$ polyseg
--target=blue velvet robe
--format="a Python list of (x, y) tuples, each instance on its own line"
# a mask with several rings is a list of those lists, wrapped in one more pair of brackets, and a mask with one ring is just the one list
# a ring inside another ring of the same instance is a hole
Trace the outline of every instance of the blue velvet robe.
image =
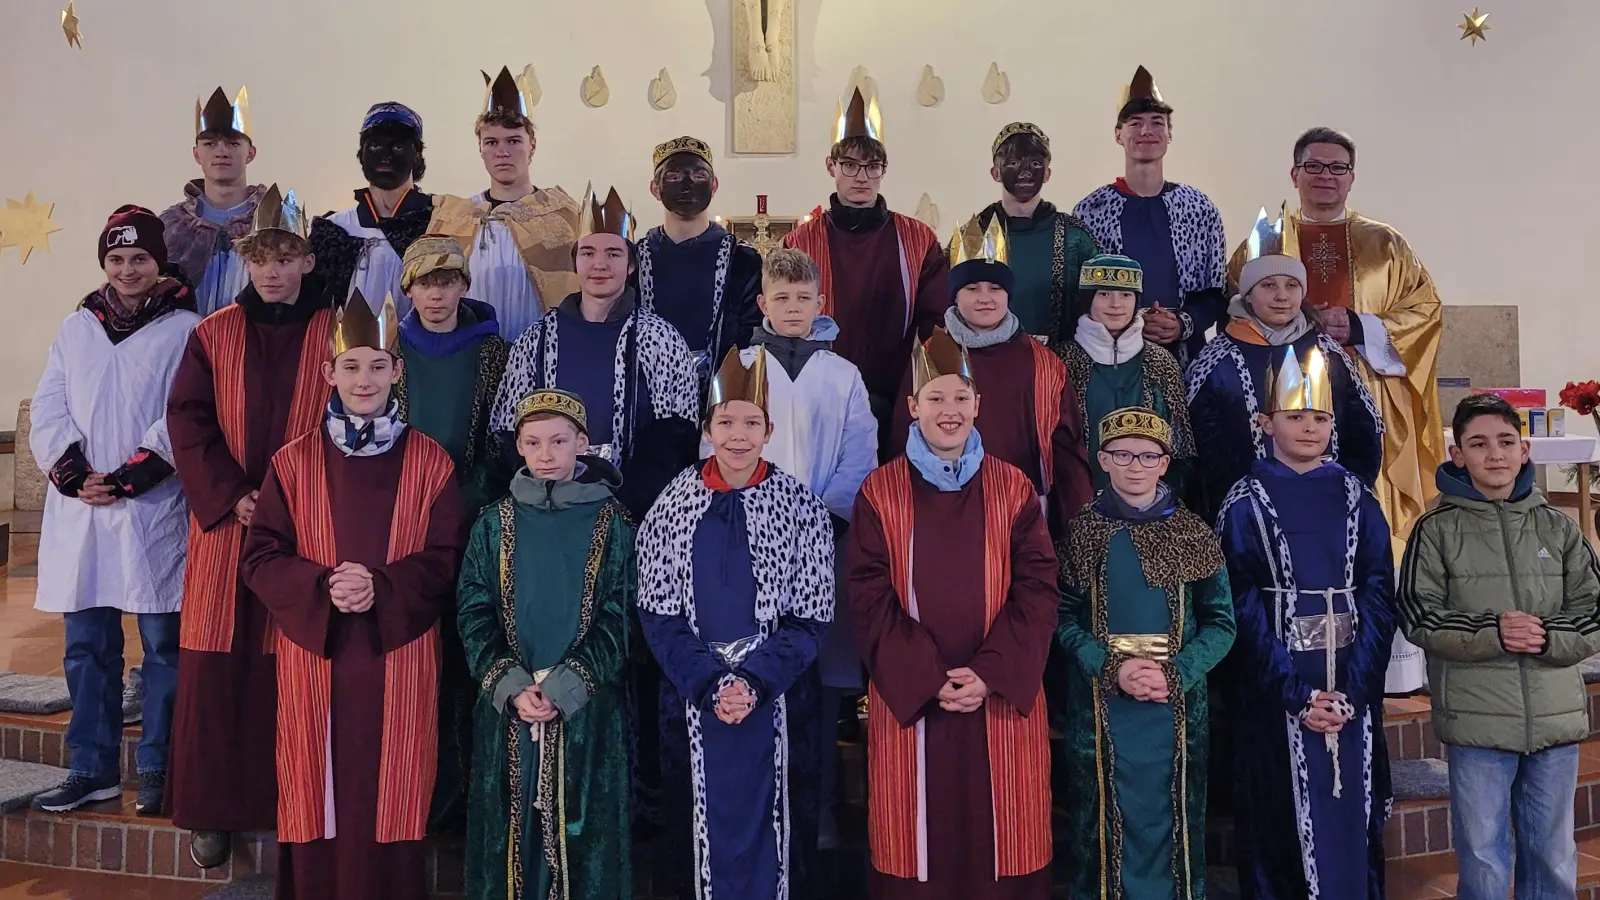
[[(1256, 421), (1257, 414), (1268, 410), (1269, 371), (1275, 371), (1282, 361), (1286, 347), (1248, 343), (1225, 332), (1212, 339), (1187, 373), (1190, 420), (1198, 453), (1197, 478), (1191, 499), (1201, 517), (1213, 523), (1229, 490), (1250, 471), (1254, 462), (1270, 456), (1270, 441)], [(1376, 403), (1356, 371), (1352, 360), (1334, 341), (1315, 329), (1293, 342), (1297, 356), (1304, 362), (1312, 346), (1320, 346), (1328, 361), (1334, 399), (1334, 428), (1327, 454), (1370, 486), (1374, 484), (1382, 463), (1382, 422)]]
[[(1330, 463), (1301, 475), (1275, 459), (1259, 460), (1226, 499), (1219, 525), (1235, 602), (1236, 640), (1223, 677), (1236, 746), (1250, 751), (1232, 754), (1235, 779), (1234, 811), (1241, 887), (1244, 900), (1289, 900), (1308, 896), (1344, 900), (1380, 900), (1384, 895), (1383, 825), (1392, 803), (1382, 719), (1384, 678), (1396, 622), (1393, 563), (1387, 522), (1371, 489), (1344, 468)], [(1301, 725), (1300, 716), (1315, 690), (1328, 690), (1325, 649), (1293, 650), (1290, 635), (1293, 618), (1321, 618), (1331, 598), (1336, 614), (1354, 612), (1353, 640), (1335, 652), (1335, 690), (1347, 696), (1356, 714), (1337, 735), (1339, 797), (1334, 796), (1335, 762), (1323, 736)], [(1330, 588), (1354, 590), (1330, 595), (1306, 593)]]

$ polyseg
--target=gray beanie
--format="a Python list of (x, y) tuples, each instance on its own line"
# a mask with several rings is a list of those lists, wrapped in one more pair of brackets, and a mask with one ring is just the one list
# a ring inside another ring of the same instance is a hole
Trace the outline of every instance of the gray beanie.
[(1307, 285), (1307, 271), (1302, 261), (1298, 258), (1284, 255), (1271, 254), (1258, 257), (1246, 263), (1240, 273), (1239, 284), (1241, 297), (1247, 297), (1256, 285), (1267, 278), (1278, 275), (1287, 275), (1297, 279), (1303, 287)]

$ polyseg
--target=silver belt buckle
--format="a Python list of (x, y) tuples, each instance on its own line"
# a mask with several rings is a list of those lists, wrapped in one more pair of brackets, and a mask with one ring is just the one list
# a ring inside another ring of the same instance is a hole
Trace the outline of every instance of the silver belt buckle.
[[(1328, 621), (1325, 615), (1297, 617), (1292, 620), (1292, 631), (1290, 639), (1290, 649), (1296, 653), (1329, 649)], [(1333, 615), (1333, 639), (1335, 652), (1354, 643), (1355, 624), (1353, 614), (1346, 612)]]

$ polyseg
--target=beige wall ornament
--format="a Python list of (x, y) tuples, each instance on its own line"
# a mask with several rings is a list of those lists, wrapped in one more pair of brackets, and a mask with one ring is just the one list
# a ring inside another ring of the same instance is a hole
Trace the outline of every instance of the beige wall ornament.
[(981, 88), (981, 94), (984, 101), (990, 105), (1003, 103), (1009, 98), (1011, 89), (1009, 76), (1000, 70), (996, 62), (991, 62)]
[(923, 193), (916, 208), (915, 217), (927, 225), (937, 233), (940, 225), (940, 215), (938, 207), (933, 202), (928, 193)]
[(662, 68), (657, 77), (650, 82), (648, 89), (648, 97), (650, 105), (657, 110), (667, 110), (675, 106), (678, 96), (676, 89), (666, 68)]
[(796, 18), (793, 0), (732, 0), (732, 17), (733, 152), (744, 154), (791, 154), (795, 152), (798, 99), (796, 75)]
[(841, 96), (848, 99), (854, 90), (859, 89), (862, 93), (864, 98), (870, 99), (878, 96), (878, 86), (876, 80), (870, 75), (865, 67), (858, 65), (852, 70), (847, 84)]
[(542, 99), (542, 89), (536, 76), (535, 67), (529, 63), (516, 78), (517, 85), (524, 98), (526, 104), (529, 109), (537, 106)]
[(580, 95), (583, 102), (591, 108), (599, 108), (607, 104), (609, 100), (609, 88), (606, 82), (600, 66), (596, 65), (592, 68), (591, 73), (582, 80), (580, 87)]
[(925, 65), (920, 80), (916, 88), (915, 95), (916, 103), (925, 108), (932, 108), (938, 106), (945, 98), (945, 89), (943, 79), (936, 75), (931, 65)]

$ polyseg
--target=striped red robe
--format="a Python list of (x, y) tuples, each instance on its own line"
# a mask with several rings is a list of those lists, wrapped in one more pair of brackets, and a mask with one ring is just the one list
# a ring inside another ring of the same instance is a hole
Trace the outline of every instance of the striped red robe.
[[(1042, 682), (1047, 653), (1055, 631), (1057, 600), (1055, 555), (1033, 487), (1017, 468), (988, 455), (975, 475), (960, 490), (938, 491), (902, 456), (868, 476), (856, 505), (849, 534), (848, 589), (856, 634), (871, 678), (868, 727), (869, 831), (876, 898), (989, 900), (1050, 897), (1051, 825), (1050, 755)], [(991, 691), (982, 709), (969, 714), (942, 711), (936, 697), (954, 668), (972, 668)]]
[[(440, 612), (451, 598), (462, 549), (460, 500), (449, 455), (427, 436), (407, 428), (390, 448), (378, 455), (345, 457), (321, 428), (286, 445), (275, 457), (245, 547), (243, 570), (247, 582), (272, 612), (278, 627), (279, 899), (338, 897), (342, 900), (423, 900), (426, 894), (423, 837), (436, 768)], [(372, 571), (375, 593), (372, 610), (357, 614), (340, 613), (331, 603), (326, 583), (332, 569), (344, 560), (359, 563)]]

